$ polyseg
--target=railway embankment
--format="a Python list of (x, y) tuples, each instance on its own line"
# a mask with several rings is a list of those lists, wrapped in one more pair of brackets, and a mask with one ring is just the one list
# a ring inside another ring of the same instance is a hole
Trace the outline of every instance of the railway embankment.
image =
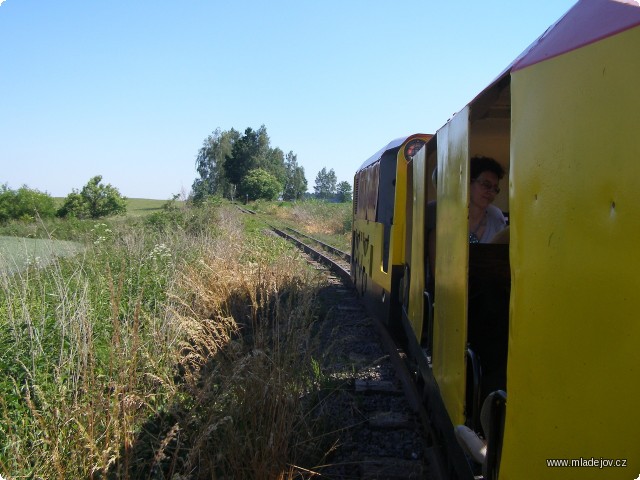
[(86, 233), (84, 255), (55, 259), (49, 266), (2, 277), (3, 308), (0, 312), (3, 372), (0, 410), (2, 434), (6, 440), (0, 453), (0, 474), (6, 478), (32, 477), (47, 478), (315, 478), (389, 478), (389, 470), (420, 472), (424, 461), (422, 436), (414, 427), (414, 413), (402, 405), (402, 395), (368, 321), (347, 286), (308, 262), (280, 238), (265, 236), (258, 219), (247, 222), (236, 208), (218, 207), (207, 211), (172, 211), (152, 219), (109, 224), (103, 231)]

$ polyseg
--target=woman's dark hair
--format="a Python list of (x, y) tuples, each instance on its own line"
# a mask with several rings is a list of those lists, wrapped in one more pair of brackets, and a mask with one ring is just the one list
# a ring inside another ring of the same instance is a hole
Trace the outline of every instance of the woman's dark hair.
[(471, 180), (474, 180), (479, 177), (480, 174), (485, 171), (489, 171), (497, 175), (499, 179), (503, 178), (505, 174), (504, 168), (494, 159), (490, 157), (480, 156), (473, 156), (470, 161), (470, 172)]

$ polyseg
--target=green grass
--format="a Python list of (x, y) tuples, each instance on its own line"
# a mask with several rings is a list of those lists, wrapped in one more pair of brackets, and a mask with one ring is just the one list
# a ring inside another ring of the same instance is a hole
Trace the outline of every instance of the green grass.
[[(127, 216), (132, 216), (137, 217), (160, 211), (162, 211), (164, 205), (171, 200), (162, 200), (138, 198), (127, 198)], [(66, 197), (53, 197), (56, 203), (56, 207), (60, 207), (63, 203)], [(185, 201), (176, 201), (175, 204), (182, 206)]]
[(52, 262), (55, 258), (72, 256), (81, 251), (83, 247), (80, 243), (62, 240), (56, 240), (2, 236), (0, 236), (0, 271), (9, 273), (21, 270), (29, 265), (40, 266), (45, 266)]
[[(171, 212), (184, 207), (185, 202), (177, 200), (160, 200), (136, 198), (129, 198), (127, 202), (127, 214), (123, 216), (115, 216), (104, 219), (47, 218), (34, 221), (14, 220), (0, 224), (0, 273), (12, 273), (30, 266), (44, 267), (50, 264), (53, 259), (73, 255), (83, 250), (82, 245), (96, 241), (100, 238), (100, 229), (110, 231), (115, 224), (136, 223), (140, 221), (167, 222), (171, 223)], [(64, 197), (54, 197), (57, 207), (61, 206), (64, 201)]]
[(282, 223), (340, 249), (348, 252), (351, 245), (352, 209), (352, 203), (332, 203), (314, 200), (297, 202), (273, 202), (257, 201), (250, 204), (248, 208), (276, 219)]
[[(169, 200), (160, 200), (136, 198), (127, 198), (127, 216), (141, 216), (156, 212), (162, 211), (163, 207)], [(177, 204), (181, 205), (185, 202), (177, 201)]]
[(314, 341), (309, 334), (317, 318), (316, 291), (324, 287), (323, 278), (307, 266), (298, 253), (278, 238), (264, 236), (260, 223), (229, 205), (152, 212), (149, 218), (78, 222), (68, 234), (80, 233), (85, 250), (83, 254), (61, 259), (58, 251), (74, 243), (25, 238), (0, 238), (2, 248), (14, 257), (25, 251), (27, 259), (52, 249), (54, 260), (45, 268), (30, 268), (11, 276), (0, 270), (0, 400), (0, 476), (6, 478), (121, 478), (250, 478), (256, 480), (294, 477), (295, 464), (308, 469), (321, 464), (334, 438), (317, 430), (325, 424), (316, 420), (315, 382), (309, 379)]

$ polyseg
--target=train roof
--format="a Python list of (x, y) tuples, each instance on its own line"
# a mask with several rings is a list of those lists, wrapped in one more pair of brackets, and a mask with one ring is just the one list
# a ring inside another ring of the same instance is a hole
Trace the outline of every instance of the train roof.
[[(635, 27), (640, 26), (640, 3), (635, 0), (580, 0), (530, 45), (484, 89), (469, 103), (472, 104), (486, 92), (497, 84), (512, 72), (517, 71), (538, 63), (551, 59)], [(358, 171), (367, 167), (379, 160), (386, 151), (401, 146), (411, 135), (395, 139), (370, 157), (359, 167)]]
[(414, 135), (407, 135), (393, 140), (370, 157), (358, 168), (358, 172), (379, 160), (383, 155), (387, 151), (400, 146), (410, 137)]
[(548, 60), (640, 25), (640, 3), (635, 0), (580, 0), (531, 44), (480, 93), (477, 98), (511, 72)]
[(640, 26), (640, 2), (635, 0), (580, 0), (572, 7), (517, 57), (484, 89), (467, 105), (473, 104), (489, 90), (501, 82), (511, 73), (544, 61), (551, 59), (635, 27)]
[(522, 53), (512, 63), (505, 71), (515, 71), (540, 62), (550, 59), (640, 25), (640, 4), (634, 0), (580, 0), (555, 23), (551, 26)]

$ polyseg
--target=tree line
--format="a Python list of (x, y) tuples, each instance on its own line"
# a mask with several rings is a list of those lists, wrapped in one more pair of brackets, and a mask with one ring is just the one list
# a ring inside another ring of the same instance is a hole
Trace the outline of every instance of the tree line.
[(351, 186), (348, 181), (344, 181), (337, 183), (337, 178), (333, 169), (327, 171), (325, 166), (316, 176), (314, 189), (316, 197), (321, 199), (330, 200), (334, 199), (339, 202), (350, 202), (352, 199), (352, 191)]
[(118, 189), (109, 184), (102, 184), (102, 176), (98, 175), (91, 178), (81, 190), (74, 189), (64, 200), (61, 206), (57, 208), (55, 199), (47, 193), (32, 189), (25, 185), (16, 190), (9, 188), (7, 184), (0, 185), (0, 222), (11, 220), (33, 221), (36, 217), (45, 218), (59, 217), (64, 218), (72, 217), (77, 218), (97, 218), (126, 213), (126, 198), (121, 195)]
[[(271, 146), (266, 128), (263, 124), (257, 131), (247, 127), (243, 134), (233, 128), (224, 132), (219, 128), (205, 139), (196, 159), (196, 169), (199, 175), (192, 184), (192, 198), (196, 203), (210, 196), (218, 196), (232, 199), (251, 200), (261, 199), (272, 200), (280, 198), (284, 200), (300, 200), (306, 197), (308, 184), (304, 168), (298, 163), (297, 156), (292, 150), (285, 154), (280, 148)], [(316, 176), (315, 197), (328, 200), (351, 201), (351, 185), (347, 182), (341, 182), (336, 185), (337, 179), (332, 168), (328, 173), (324, 167)]]
[[(351, 185), (347, 181), (338, 182), (334, 170), (323, 168), (316, 176), (313, 196), (307, 193), (308, 184), (304, 169), (298, 162), (296, 154), (290, 150), (286, 155), (279, 147), (271, 147), (266, 128), (263, 124), (257, 131), (247, 127), (243, 134), (234, 129), (223, 131), (218, 128), (204, 140), (196, 158), (196, 169), (200, 177), (193, 182), (191, 199), (197, 203), (210, 196), (216, 196), (233, 199), (301, 200), (310, 196), (327, 201), (349, 202), (353, 199)], [(126, 213), (126, 200), (112, 184), (102, 184), (102, 175), (96, 175), (80, 190), (74, 189), (67, 196), (60, 207), (48, 193), (24, 186), (16, 190), (9, 188), (7, 184), (0, 185), (0, 223), (15, 219), (31, 221), (37, 217), (46, 218), (56, 217), (97, 218)]]

